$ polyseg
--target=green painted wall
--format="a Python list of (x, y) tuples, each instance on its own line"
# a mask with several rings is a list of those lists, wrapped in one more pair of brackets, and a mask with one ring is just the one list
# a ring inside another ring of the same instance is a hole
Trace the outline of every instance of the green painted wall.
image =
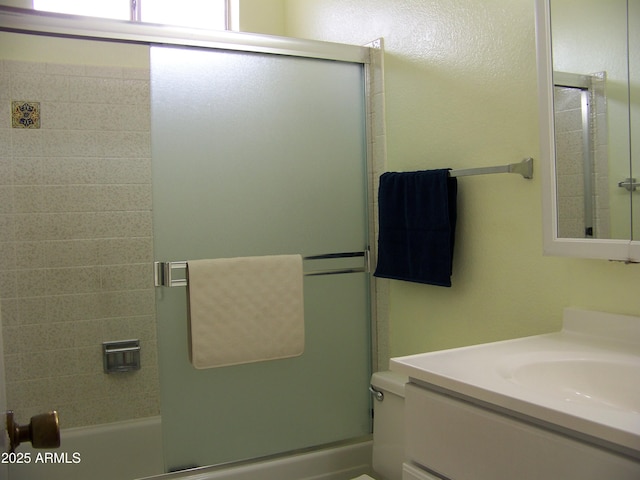
[(286, 5), (288, 36), (361, 44), (384, 36), (385, 48), (386, 118), (389, 170), (410, 170), (446, 167), (463, 168), (515, 162), (526, 156), (535, 157), (534, 180), (528, 181), (510, 174), (459, 178), (459, 218), (452, 289), (391, 281), (389, 305), (390, 355), (394, 356), (540, 333), (560, 329), (563, 306), (575, 306), (640, 316), (640, 266), (603, 261), (544, 257), (542, 253), (541, 194), (538, 136), (534, 2), (529, 0), (471, 2), (467, 0), (377, 0), (287, 0)]
[(232, 5), (232, 9), (237, 7), (239, 15), (239, 31), (248, 32), (284, 36), (286, 31), (285, 20), (285, 7), (284, 0), (233, 0)]

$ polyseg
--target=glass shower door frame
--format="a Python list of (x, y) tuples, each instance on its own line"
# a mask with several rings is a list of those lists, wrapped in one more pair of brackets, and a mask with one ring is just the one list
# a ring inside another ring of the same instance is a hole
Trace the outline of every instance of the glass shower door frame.
[[(377, 177), (383, 172), (386, 159), (386, 143), (384, 119), (383, 39), (375, 39), (369, 44), (362, 46), (276, 36), (224, 31), (206, 31), (166, 26), (135, 24), (113, 20), (69, 15), (62, 16), (45, 12), (0, 5), (0, 31), (4, 31), (28, 34), (58, 36), (69, 38), (129, 43), (145, 45), (174, 45), (265, 53), (358, 63), (363, 64), (365, 72), (367, 159), (369, 207), (370, 264), (375, 265), (377, 257), (376, 233), (377, 215), (374, 199), (377, 188)], [(386, 288), (376, 283), (375, 277), (371, 277), (372, 326), (372, 355), (373, 371), (386, 367), (388, 353), (384, 345), (378, 346), (377, 331), (386, 328), (386, 315), (379, 313), (386, 311), (387, 295)]]
[[(368, 250), (364, 71), (361, 64), (239, 51), (209, 50), (164, 46), (151, 48), (152, 139), (154, 204), (154, 248), (157, 261), (297, 254), (309, 259), (324, 253), (337, 254)], [(263, 331), (263, 342), (283, 346), (281, 335), (270, 337), (265, 331), (278, 325), (278, 318), (238, 318), (232, 329), (219, 319), (223, 312), (235, 311), (233, 301), (219, 311), (214, 305), (207, 323), (217, 326), (210, 340), (233, 344), (240, 351), (232, 356), (240, 364), (195, 370), (189, 360), (189, 310), (184, 288), (157, 291), (158, 334), (165, 456), (168, 470), (233, 462), (299, 450), (366, 436), (371, 433), (369, 378), (371, 373), (369, 275), (346, 268), (344, 275), (304, 276), (304, 353), (289, 359), (252, 362), (240, 353), (257, 340), (255, 331)], [(329, 269), (337, 262), (350, 267), (351, 261), (331, 257), (305, 262), (305, 272)], [(214, 345), (206, 347), (213, 356), (219, 353)], [(257, 280), (254, 291), (261, 291), (261, 282)], [(256, 282), (254, 275), (242, 283)], [(221, 291), (233, 284), (226, 281)]]
[[(383, 50), (382, 40), (376, 40), (367, 46), (357, 46), (307, 40), (229, 32), (212, 32), (138, 24), (94, 18), (63, 16), (19, 8), (0, 6), (0, 31), (69, 38), (144, 45), (173, 45), (264, 53), (357, 63), (364, 65), (365, 87), (365, 121), (368, 205), (368, 216), (370, 252), (369, 262), (376, 264), (376, 247), (375, 240), (376, 218), (375, 205), (373, 201), (377, 176), (383, 171), (385, 159), (383, 76), (382, 54)], [(377, 311), (386, 304), (386, 292), (376, 294), (376, 278), (370, 278), (371, 345), (371, 359), (373, 372), (386, 363), (386, 350), (378, 352), (377, 332), (386, 327), (386, 316), (378, 317)]]

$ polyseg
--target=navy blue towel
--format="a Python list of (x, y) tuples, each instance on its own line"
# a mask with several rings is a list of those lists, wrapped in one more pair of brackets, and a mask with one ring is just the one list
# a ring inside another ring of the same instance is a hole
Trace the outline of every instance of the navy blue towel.
[(450, 287), (454, 244), (455, 239), (457, 179), (449, 176), (448, 169), (408, 172), (386, 172), (380, 177), (379, 194), (379, 224), (378, 259), (374, 276)]

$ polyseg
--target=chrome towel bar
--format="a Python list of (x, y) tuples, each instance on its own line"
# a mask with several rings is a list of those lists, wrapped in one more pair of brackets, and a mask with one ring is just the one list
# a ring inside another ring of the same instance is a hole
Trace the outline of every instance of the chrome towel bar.
[[(187, 270), (187, 261), (175, 261), (171, 262), (154, 262), (154, 285), (157, 287), (179, 287), (188, 285)], [(363, 265), (358, 267), (325, 269), (321, 270), (314, 270), (304, 273), (304, 276), (314, 276), (338, 274), (366, 272), (370, 272), (369, 257), (369, 250), (354, 252), (336, 253), (308, 256), (303, 257), (303, 260), (308, 261), (328, 259), (363, 257)]]
[(520, 162), (506, 165), (465, 169), (455, 170), (451, 170), (449, 173), (451, 177), (456, 177), (476, 175), (502, 173), (514, 173), (522, 175), (526, 179), (533, 179), (533, 158), (525, 158)]

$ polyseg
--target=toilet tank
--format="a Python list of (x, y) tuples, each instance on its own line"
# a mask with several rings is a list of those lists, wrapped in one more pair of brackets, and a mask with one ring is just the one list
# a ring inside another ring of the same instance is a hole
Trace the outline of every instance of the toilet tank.
[(374, 413), (373, 422), (373, 456), (372, 463), (373, 469), (382, 480), (402, 480), (402, 465), (405, 459), (404, 439), (405, 435), (404, 422), (404, 389), (408, 377), (387, 371), (373, 373), (371, 380), (371, 388), (374, 395), (373, 406)]

